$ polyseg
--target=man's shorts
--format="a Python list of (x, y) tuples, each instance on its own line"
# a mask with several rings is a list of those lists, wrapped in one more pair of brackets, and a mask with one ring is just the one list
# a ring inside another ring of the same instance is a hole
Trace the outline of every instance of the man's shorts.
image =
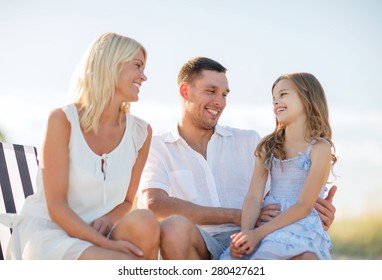
[(229, 247), (231, 239), (230, 236), (235, 233), (239, 233), (239, 230), (235, 230), (231, 231), (218, 233), (213, 235), (202, 229), (202, 228), (198, 227), (199, 230), (203, 238), (208, 251), (210, 252), (211, 259), (214, 260), (219, 260), (220, 255), (224, 252), (225, 249)]

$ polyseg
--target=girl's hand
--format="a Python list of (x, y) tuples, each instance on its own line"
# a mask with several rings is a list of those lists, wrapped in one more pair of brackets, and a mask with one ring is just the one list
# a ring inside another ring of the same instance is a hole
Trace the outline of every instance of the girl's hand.
[(232, 235), (231, 236), (230, 249), (230, 253), (231, 257), (236, 258), (240, 258), (242, 257), (242, 253), (240, 247), (238, 247), (232, 240), (239, 234), (234, 234)]
[(113, 224), (110, 219), (106, 216), (103, 216), (95, 220), (90, 224), (94, 229), (100, 233), (105, 236), (107, 236), (111, 230), (113, 226)]
[(241, 258), (243, 256), (241, 250), (235, 246), (235, 245), (231, 240), (230, 247), (230, 254), (232, 258)]
[[(234, 255), (240, 255), (240, 257), (244, 254), (251, 254), (256, 246), (261, 241), (263, 237), (258, 234), (258, 231), (254, 230), (245, 230), (237, 234), (231, 236), (232, 239), (230, 247)], [(231, 255), (232, 257), (232, 252)]]

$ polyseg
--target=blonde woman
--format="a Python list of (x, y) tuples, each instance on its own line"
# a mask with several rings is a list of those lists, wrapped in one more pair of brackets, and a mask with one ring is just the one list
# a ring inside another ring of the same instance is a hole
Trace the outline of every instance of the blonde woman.
[[(232, 240), (229, 248), (220, 258), (230, 258), (259, 259), (331, 259), (330, 252), (332, 245), (328, 234), (325, 230), (318, 213), (314, 207), (318, 197), (322, 198), (325, 192), (332, 165), (336, 162), (326, 99), (324, 91), (318, 80), (311, 73), (290, 73), (282, 76), (276, 80), (272, 88), (272, 93), (276, 125), (274, 132), (262, 139), (256, 149), (256, 159), (253, 175), (248, 192), (244, 200), (241, 221), (241, 233), (231, 235)], [(254, 228), (261, 209), (265, 186), (269, 173), (271, 177), (271, 186), (270, 193), (264, 200), (263, 207), (270, 204), (279, 204), (281, 208), (281, 214), (258, 228)]]
[[(147, 159), (152, 133), (151, 127), (143, 120), (129, 113), (129, 103), (138, 101), (141, 84), (148, 79), (144, 73), (146, 61), (146, 50), (142, 45), (133, 39), (113, 33), (106, 33), (99, 37), (90, 47), (84, 57), (75, 80), (76, 99), (73, 103), (52, 111), (49, 117), (40, 153), (40, 167), (37, 179), (37, 192), (26, 200), (21, 213), (25, 217), (20, 225), (22, 259), (157, 259), (159, 244), (159, 223), (150, 210), (141, 210), (131, 211), (143, 168)], [(12, 258), (13, 252), (9, 249), (8, 258)]]

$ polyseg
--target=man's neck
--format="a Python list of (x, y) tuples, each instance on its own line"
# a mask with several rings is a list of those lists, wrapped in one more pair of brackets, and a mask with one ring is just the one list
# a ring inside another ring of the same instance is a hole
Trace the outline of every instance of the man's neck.
[(184, 125), (186, 124), (180, 122), (178, 125), (178, 128), (180, 136), (186, 141), (189, 146), (197, 152), (201, 154), (204, 158), (206, 158), (207, 148), (208, 143), (210, 139), (214, 132), (214, 129), (203, 129), (190, 125)]

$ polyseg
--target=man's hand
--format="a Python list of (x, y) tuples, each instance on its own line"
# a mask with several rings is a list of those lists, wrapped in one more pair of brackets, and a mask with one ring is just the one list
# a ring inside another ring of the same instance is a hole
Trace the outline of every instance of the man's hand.
[(336, 208), (332, 205), (333, 198), (337, 190), (337, 186), (333, 185), (335, 186), (332, 186), (328, 193), (328, 194), (324, 199), (320, 198), (318, 198), (315, 208), (318, 212), (320, 218), (323, 223), (323, 226), (326, 231), (329, 229), (334, 220), (335, 216)]
[(279, 215), (279, 211), (281, 210), (280, 205), (276, 204), (271, 204), (261, 209), (258, 220), (257, 221), (255, 225), (257, 227), (261, 226), (261, 223), (264, 222), (268, 222), (274, 218)]

